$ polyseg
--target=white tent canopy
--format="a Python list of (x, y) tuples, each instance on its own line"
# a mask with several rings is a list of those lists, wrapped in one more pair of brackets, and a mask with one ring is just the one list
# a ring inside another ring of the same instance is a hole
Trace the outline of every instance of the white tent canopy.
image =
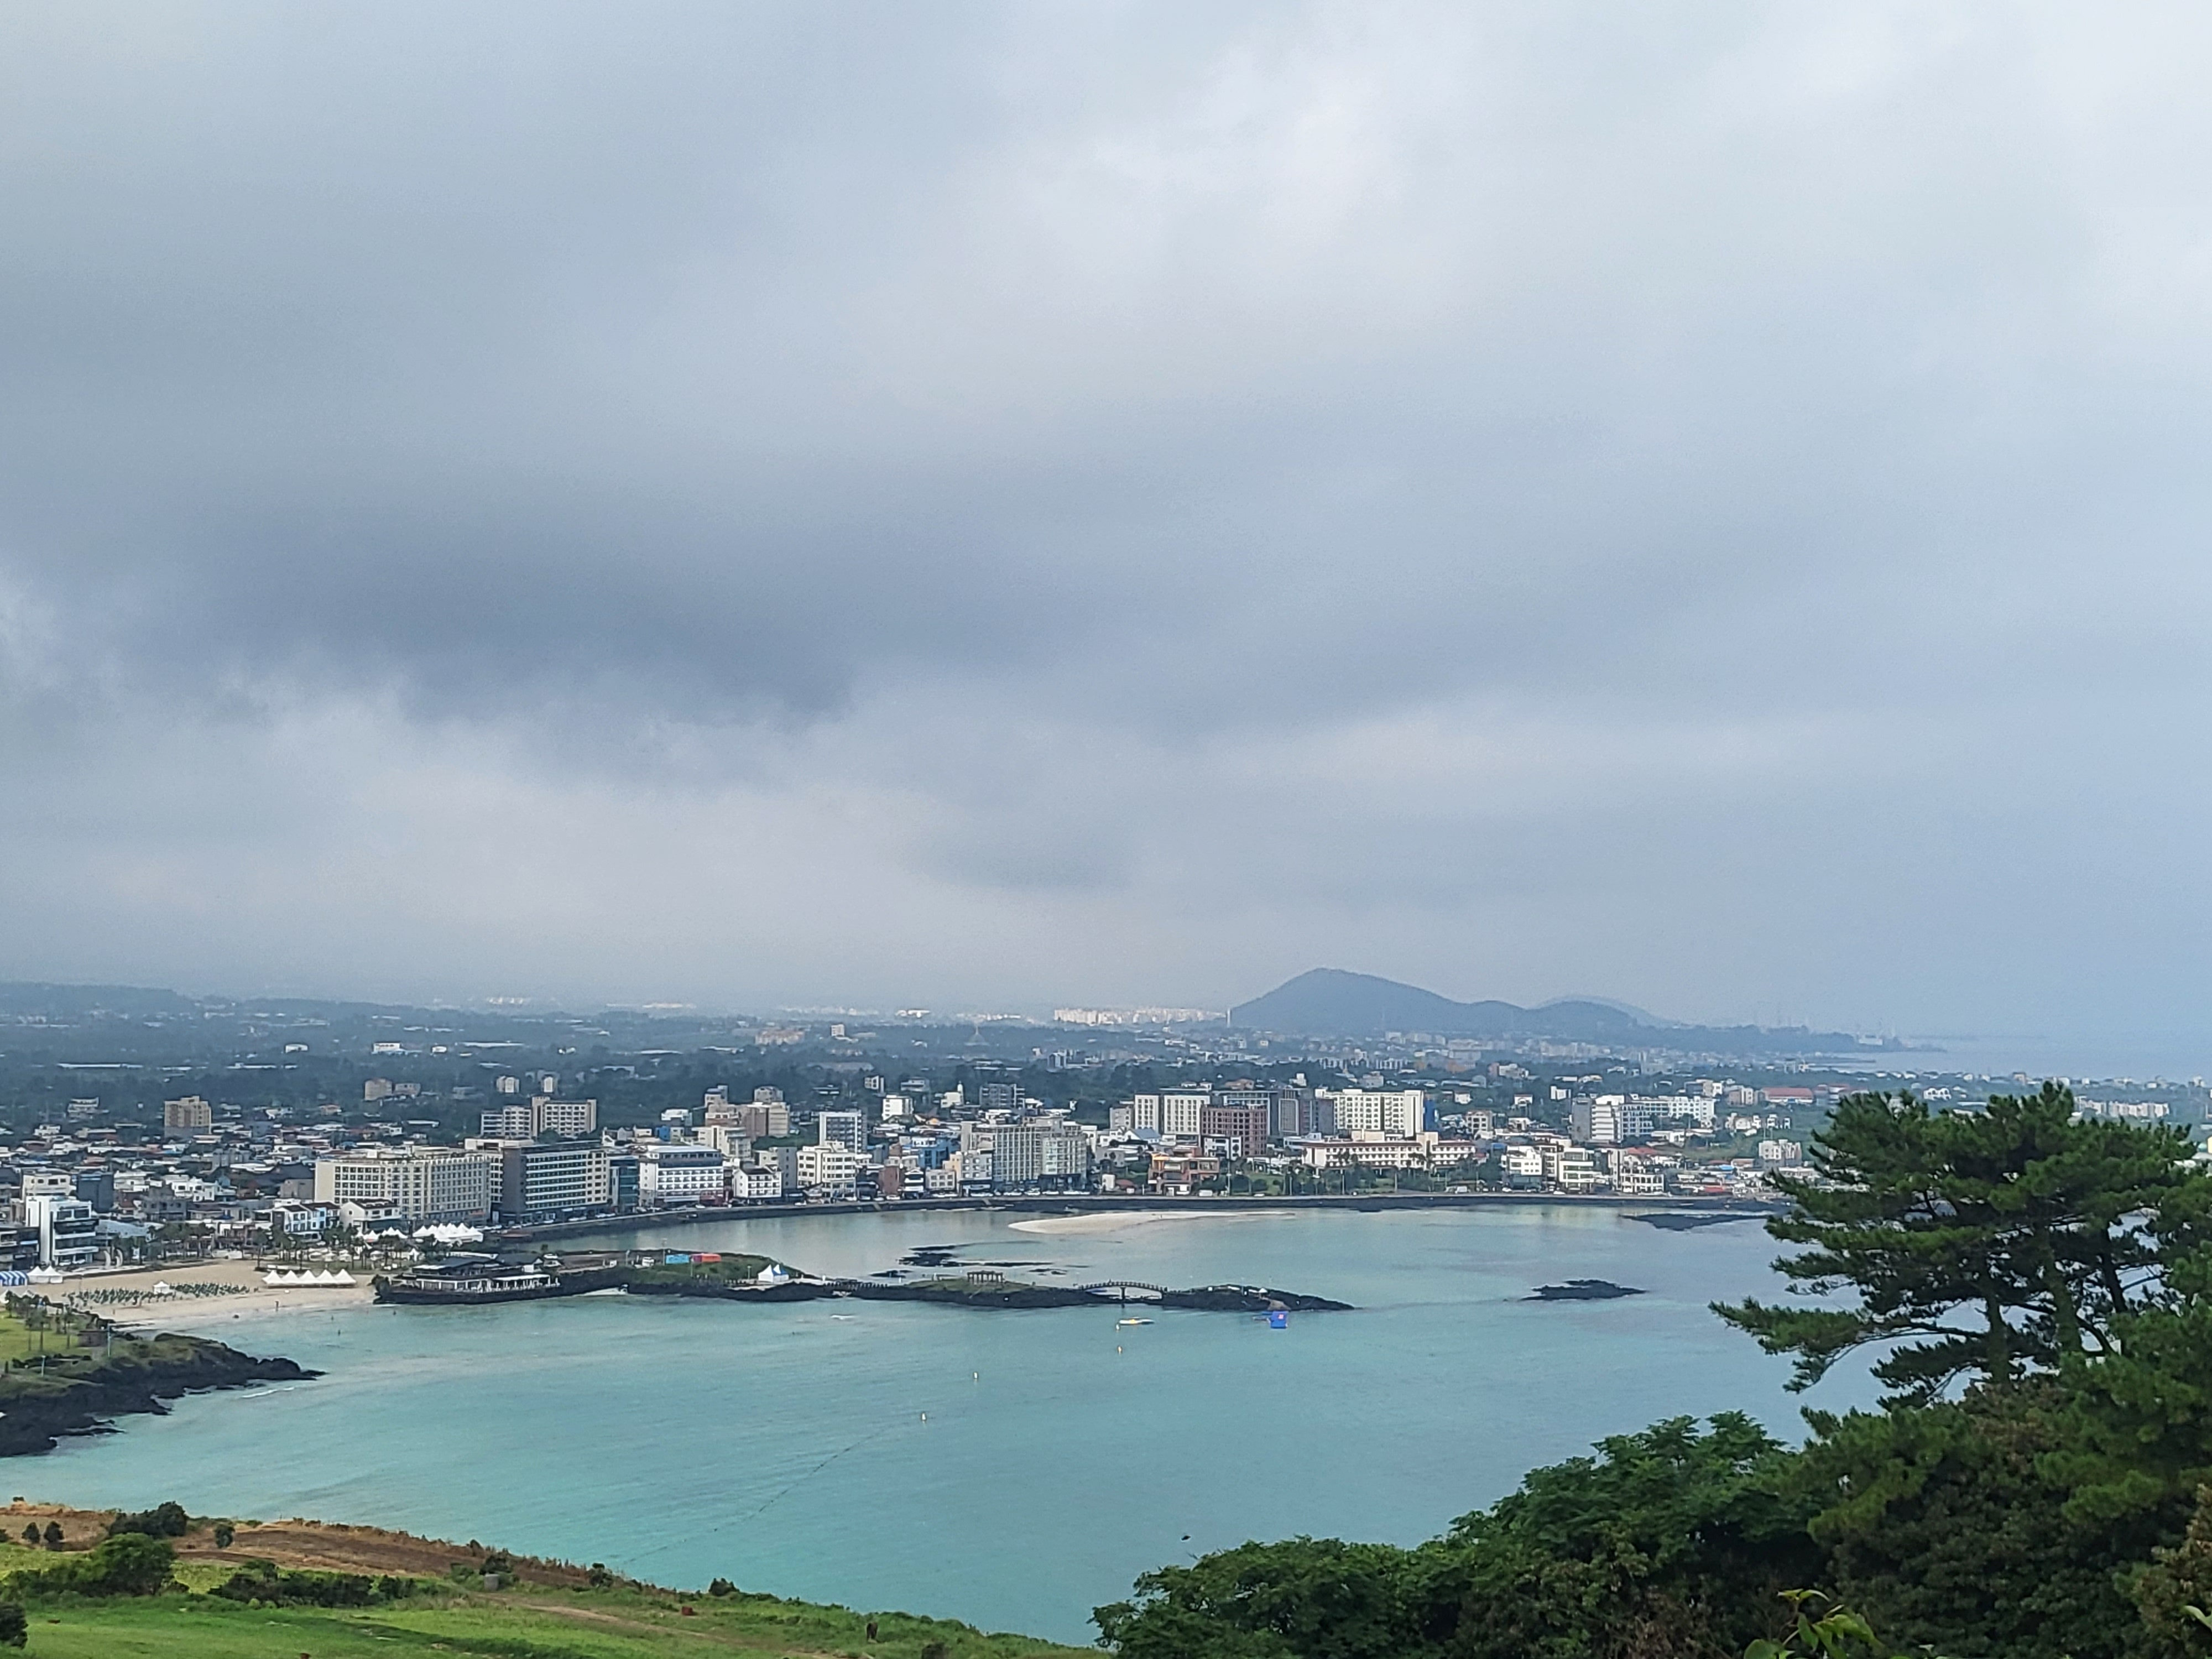
[(418, 1240), (429, 1240), (441, 1245), (449, 1246), (482, 1242), (483, 1235), (480, 1229), (458, 1224), (434, 1224), (416, 1230), (412, 1237)]

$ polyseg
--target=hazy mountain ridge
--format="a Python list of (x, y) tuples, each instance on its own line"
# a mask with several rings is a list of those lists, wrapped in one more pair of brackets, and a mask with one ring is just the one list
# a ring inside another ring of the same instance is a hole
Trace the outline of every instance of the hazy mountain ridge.
[(1729, 1052), (1854, 1052), (1869, 1046), (1849, 1034), (1793, 1028), (1773, 1030), (1748, 1026), (1718, 1028), (1639, 1018), (1625, 1006), (1607, 1001), (1568, 999), (1527, 1008), (1496, 999), (1462, 1003), (1418, 987), (1370, 975), (1325, 968), (1310, 970), (1231, 1011), (1231, 1024), (1237, 1028), (1312, 1037), (1379, 1037), (1394, 1031), (1473, 1039), (1547, 1039), (1562, 1042)]

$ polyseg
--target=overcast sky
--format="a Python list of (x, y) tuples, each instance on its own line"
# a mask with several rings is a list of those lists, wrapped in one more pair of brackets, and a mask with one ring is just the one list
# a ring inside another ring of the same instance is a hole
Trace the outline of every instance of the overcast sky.
[(1899, 1030), (2212, 1031), (2212, 13), (2196, 6), (1164, 4), (57, 4), (0, 16), (0, 977), (118, 980), (210, 991), (957, 1008), (1237, 1001), (1317, 963), (1387, 974), (1462, 997), (1605, 994), (1675, 1017)]

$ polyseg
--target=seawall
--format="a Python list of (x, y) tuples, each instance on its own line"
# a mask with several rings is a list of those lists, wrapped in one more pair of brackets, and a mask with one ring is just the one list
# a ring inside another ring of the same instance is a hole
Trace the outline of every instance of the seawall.
[(1747, 1203), (1741, 1200), (1493, 1191), (1458, 1194), (1429, 1193), (1329, 1194), (1289, 1197), (1189, 1197), (1129, 1194), (1047, 1194), (812, 1202), (772, 1202), (653, 1212), (501, 1229), (501, 1238), (536, 1241), (745, 1220), (816, 1216), (1002, 1211), (1058, 1215), (1188, 1210), (1209, 1212), (1346, 1210), (1370, 1212), (1402, 1209), (1552, 1205), (1629, 1210), (1682, 1211), (1757, 1216), (1776, 1212), (1776, 1206)]

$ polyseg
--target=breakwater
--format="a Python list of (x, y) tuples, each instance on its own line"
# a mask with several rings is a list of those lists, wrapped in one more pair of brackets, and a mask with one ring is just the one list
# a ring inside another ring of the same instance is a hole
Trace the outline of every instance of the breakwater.
[(737, 1301), (787, 1302), (842, 1298), (873, 1302), (905, 1302), (981, 1309), (1033, 1309), (1120, 1306), (1258, 1314), (1277, 1310), (1297, 1312), (1352, 1310), (1352, 1304), (1262, 1286), (1216, 1285), (1144, 1291), (1134, 1297), (1064, 1285), (1021, 1284), (969, 1285), (959, 1280), (902, 1284), (857, 1281), (793, 1280), (787, 1285), (755, 1291), (706, 1281), (641, 1283), (627, 1287), (632, 1294), (692, 1296)]
[[(1219, 1213), (1386, 1213), (1413, 1210), (1549, 1207), (1565, 1206), (1604, 1212), (1625, 1212), (1673, 1229), (1696, 1224), (1688, 1218), (1710, 1216), (1713, 1221), (1766, 1216), (1778, 1207), (1741, 1200), (1671, 1195), (1662, 1200), (1649, 1196), (1512, 1191), (1477, 1191), (1461, 1193), (1409, 1192), (1255, 1196), (1182, 1196), (1129, 1194), (980, 1194), (960, 1197), (762, 1202), (626, 1213), (516, 1226), (504, 1230), (499, 1237), (515, 1242), (579, 1238), (613, 1231), (674, 1229), (736, 1221), (821, 1217), (1000, 1212), (1060, 1216), (1186, 1212)], [(1668, 1216), (1637, 1215), (1657, 1207)]]
[(611, 1291), (640, 1296), (708, 1299), (764, 1306), (829, 1300), (918, 1304), (977, 1310), (1027, 1310), (1122, 1306), (1237, 1313), (1350, 1311), (1351, 1304), (1262, 1285), (1216, 1285), (1182, 1289), (1120, 1284), (1079, 1286), (1006, 1281), (998, 1273), (911, 1282), (792, 1277), (775, 1282), (761, 1282), (750, 1258), (734, 1258), (726, 1272), (722, 1261), (691, 1266), (601, 1267), (532, 1275), (536, 1282), (507, 1289), (471, 1289), (467, 1278), (380, 1278), (375, 1281), (376, 1300), (396, 1304), (465, 1307), (580, 1297)]

